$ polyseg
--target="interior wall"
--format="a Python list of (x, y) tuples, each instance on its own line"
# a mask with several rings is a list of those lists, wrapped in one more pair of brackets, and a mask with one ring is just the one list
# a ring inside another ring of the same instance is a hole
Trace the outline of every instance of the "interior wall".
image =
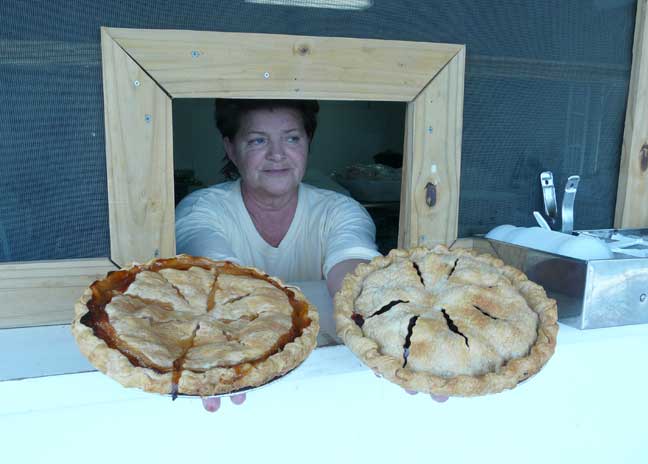
[[(400, 102), (320, 101), (320, 110), (318, 114), (318, 126), (311, 145), (305, 181), (337, 190), (341, 187), (330, 182), (330, 175), (335, 171), (340, 172), (351, 163), (370, 164), (375, 163), (373, 156), (385, 150), (403, 154), (405, 119), (405, 104)], [(176, 170), (192, 170), (194, 179), (204, 186), (209, 186), (226, 180), (220, 172), (224, 164), (224, 153), (220, 134), (214, 124), (213, 99), (174, 99), (173, 104), (174, 138), (174, 166)]]

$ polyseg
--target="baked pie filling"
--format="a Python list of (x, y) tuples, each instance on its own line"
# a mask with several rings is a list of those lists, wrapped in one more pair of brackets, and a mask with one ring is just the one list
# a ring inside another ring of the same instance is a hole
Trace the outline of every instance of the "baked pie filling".
[(465, 250), (450, 251), (441, 245), (433, 249), (392, 250), (388, 256), (375, 258), (371, 263), (359, 266), (354, 273), (346, 277), (342, 289), (335, 298), (335, 315), (337, 332), (353, 352), (378, 374), (408, 389), (444, 395), (470, 396), (496, 392), (513, 386), (537, 372), (547, 361), (554, 351), (557, 331), (557, 310), (555, 301), (548, 298), (541, 287), (529, 281), (523, 273), (488, 255), (481, 255)]
[(156, 260), (109, 273), (105, 279), (94, 282), (75, 306), (76, 317), (71, 328), (82, 351), (97, 368), (127, 386), (135, 386), (151, 392), (205, 396), (232, 392), (262, 384), (284, 374), (301, 363), (314, 347), (319, 326), (317, 311), (295, 287), (287, 288), (280, 281), (252, 268), (241, 267), (231, 263), (180, 255), (174, 258)]

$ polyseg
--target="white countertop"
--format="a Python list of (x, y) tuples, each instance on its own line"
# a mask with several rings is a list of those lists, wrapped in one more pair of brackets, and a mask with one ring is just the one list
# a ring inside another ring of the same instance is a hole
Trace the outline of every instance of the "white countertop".
[[(300, 367), (284, 378), (251, 393), (241, 407), (224, 399), (220, 410), (212, 415), (203, 410), (199, 400), (181, 398), (173, 402), (169, 397), (127, 389), (92, 368), (77, 351), (68, 326), (0, 330), (0, 375), (4, 378), (34, 377), (0, 382), (0, 440), (4, 462), (155, 462), (185, 463), (193, 459), (221, 462), (419, 462), (578, 463), (648, 463), (648, 448), (645, 437), (648, 426), (648, 324), (582, 331), (561, 324), (556, 353), (540, 373), (508, 392), (476, 398), (452, 398), (444, 404), (434, 402), (425, 394), (410, 396), (391, 383), (375, 377), (344, 345), (318, 347)], [(301, 283), (304, 293), (320, 308), (324, 345), (332, 342), (331, 302), (322, 283)]]

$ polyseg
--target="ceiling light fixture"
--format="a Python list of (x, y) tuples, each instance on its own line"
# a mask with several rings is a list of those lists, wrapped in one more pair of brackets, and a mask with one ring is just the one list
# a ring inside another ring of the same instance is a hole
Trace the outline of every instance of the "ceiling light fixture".
[(364, 10), (370, 8), (373, 4), (373, 0), (245, 0), (246, 3), (286, 6), (307, 7), (352, 10)]

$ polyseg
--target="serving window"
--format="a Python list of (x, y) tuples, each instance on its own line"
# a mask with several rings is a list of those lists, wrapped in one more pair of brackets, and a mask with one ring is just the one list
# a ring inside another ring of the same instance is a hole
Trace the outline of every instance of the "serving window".
[[(379, 251), (384, 254), (397, 246), (402, 174), (406, 102), (360, 101), (339, 101), (327, 100), (319, 102), (318, 125), (310, 147), (304, 182), (317, 187), (332, 190), (354, 198), (369, 212), (376, 226), (376, 241)], [(214, 100), (203, 98), (197, 99), (179, 98), (173, 100), (174, 180), (174, 198), (176, 204), (190, 192), (229, 180), (221, 172), (226, 163), (221, 135), (215, 125)]]
[(405, 102), (406, 106), (398, 244), (403, 245), (453, 243), (457, 230), (464, 64), (464, 46), (457, 45), (357, 39), (206, 32), (102, 29), (102, 40), (106, 118), (108, 181), (111, 233), (111, 258), (118, 264), (174, 254), (173, 102), (174, 98), (270, 98)]

